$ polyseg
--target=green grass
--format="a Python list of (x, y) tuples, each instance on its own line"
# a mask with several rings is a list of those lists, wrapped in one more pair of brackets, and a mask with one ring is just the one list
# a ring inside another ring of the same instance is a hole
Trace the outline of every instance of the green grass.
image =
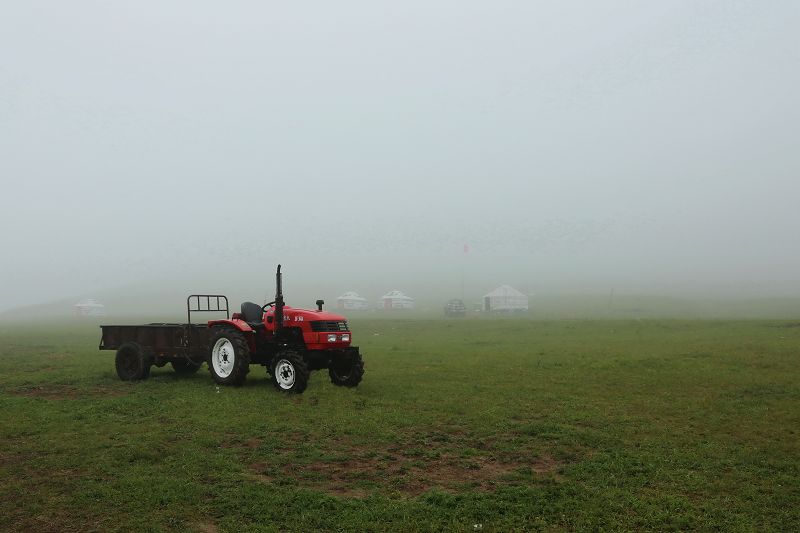
[(290, 398), (273, 391), (261, 367), (253, 367), (244, 388), (217, 388), (204, 369), (195, 376), (178, 379), (168, 367), (154, 370), (146, 382), (124, 384), (115, 377), (112, 352), (97, 351), (99, 329), (76, 322), (62, 326), (0, 327), (0, 530), (81, 531), (298, 531), (327, 530), (476, 531), (542, 530), (800, 530), (800, 324), (783, 321), (540, 321), (525, 319), (395, 320), (356, 318), (350, 322), (367, 364), (364, 381), (356, 391), (332, 386), (323, 372), (315, 372), (304, 395)]

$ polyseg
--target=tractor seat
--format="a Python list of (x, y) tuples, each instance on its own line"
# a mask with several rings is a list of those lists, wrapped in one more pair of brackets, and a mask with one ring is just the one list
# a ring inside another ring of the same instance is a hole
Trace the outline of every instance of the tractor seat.
[(261, 306), (252, 302), (245, 302), (241, 304), (241, 314), (244, 321), (254, 328), (264, 326), (262, 319), (262, 313)]

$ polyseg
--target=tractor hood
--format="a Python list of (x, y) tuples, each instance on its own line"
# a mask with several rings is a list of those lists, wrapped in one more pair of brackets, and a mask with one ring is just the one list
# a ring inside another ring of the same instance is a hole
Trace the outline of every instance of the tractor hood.
[[(296, 317), (302, 317), (304, 321), (347, 321), (346, 317), (339, 314), (325, 311), (303, 309), (295, 308), (287, 305), (283, 307), (284, 320), (285, 322), (296, 321)], [(273, 316), (275, 310), (273, 306), (266, 311), (266, 316)]]

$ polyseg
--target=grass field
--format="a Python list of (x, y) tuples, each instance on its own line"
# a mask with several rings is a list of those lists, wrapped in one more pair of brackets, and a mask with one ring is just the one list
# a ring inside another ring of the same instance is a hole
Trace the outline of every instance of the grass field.
[(367, 366), (363, 383), (356, 391), (332, 386), (324, 372), (315, 372), (305, 395), (288, 398), (272, 390), (262, 368), (253, 366), (245, 387), (217, 388), (205, 368), (190, 378), (177, 378), (168, 367), (153, 370), (150, 380), (137, 383), (120, 382), (114, 373), (113, 352), (98, 352), (99, 329), (83, 324), (0, 327), (0, 531), (238, 531), (391, 530), (395, 531), (626, 530), (800, 531), (800, 323), (789, 321), (539, 321), (523, 319), (377, 320), (363, 318), (350, 321)]

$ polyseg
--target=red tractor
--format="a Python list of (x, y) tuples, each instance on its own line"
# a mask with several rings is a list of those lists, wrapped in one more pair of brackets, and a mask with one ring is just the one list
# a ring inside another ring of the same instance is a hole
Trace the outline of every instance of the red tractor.
[[(276, 275), (276, 300), (262, 306), (251, 302), (242, 303), (240, 312), (230, 316), (227, 297), (220, 295), (192, 295), (187, 298), (187, 324), (156, 323), (136, 326), (102, 326), (100, 349), (116, 349), (116, 371), (122, 380), (147, 379), (152, 365), (160, 367), (170, 363), (178, 374), (194, 374), (205, 361), (215, 382), (222, 385), (242, 385), (252, 364), (264, 365), (275, 387), (284, 392), (301, 393), (305, 390), (311, 370), (327, 369), (332, 382), (339, 386), (356, 387), (363, 377), (364, 365), (358, 348), (351, 345), (352, 336), (344, 316), (323, 311), (323, 300), (317, 300), (317, 310), (296, 309), (284, 304), (279, 264)], [(192, 312), (225, 312), (226, 319), (209, 320), (206, 324), (192, 324)]]

